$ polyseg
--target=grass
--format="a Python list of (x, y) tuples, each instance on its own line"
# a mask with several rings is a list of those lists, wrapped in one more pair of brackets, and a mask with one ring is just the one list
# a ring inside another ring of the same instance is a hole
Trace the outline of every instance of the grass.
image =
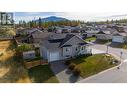
[(32, 68), (28, 70), (30, 78), (31, 78), (32, 82), (39, 83), (58, 83), (59, 82), (56, 77), (51, 70), (49, 65), (39, 65), (41, 66), (37, 66)]
[(96, 37), (89, 37), (84, 40), (86, 41), (90, 41), (88, 42), (92, 41), (95, 41), (96, 39)]
[(85, 78), (92, 75), (96, 74), (102, 71), (112, 67), (117, 65), (115, 64), (111, 64), (111, 62), (109, 60), (109, 59), (114, 57), (109, 56), (111, 57), (106, 57), (105, 54), (95, 54), (97, 55), (87, 56), (89, 57), (83, 56), (81, 56), (70, 61), (75, 64), (77, 65), (75, 66), (79, 68), (81, 72), (80, 75)]

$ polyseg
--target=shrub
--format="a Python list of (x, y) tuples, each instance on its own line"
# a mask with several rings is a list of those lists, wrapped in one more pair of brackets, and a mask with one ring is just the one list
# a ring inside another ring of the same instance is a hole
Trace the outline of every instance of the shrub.
[(65, 65), (69, 65), (71, 63), (70, 60), (67, 60), (65, 63)]
[(73, 63), (71, 63), (68, 68), (71, 70), (73, 70), (74, 69), (76, 65)]
[(74, 67), (73, 73), (76, 77), (77, 76), (81, 73), (80, 69), (76, 67), (75, 69)]

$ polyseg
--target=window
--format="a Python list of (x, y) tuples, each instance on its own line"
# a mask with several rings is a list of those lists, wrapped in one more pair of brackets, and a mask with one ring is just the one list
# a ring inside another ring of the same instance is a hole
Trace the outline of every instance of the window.
[(81, 50), (84, 50), (84, 47), (82, 47)]
[(66, 52), (70, 51), (70, 49), (68, 48), (66, 48)]

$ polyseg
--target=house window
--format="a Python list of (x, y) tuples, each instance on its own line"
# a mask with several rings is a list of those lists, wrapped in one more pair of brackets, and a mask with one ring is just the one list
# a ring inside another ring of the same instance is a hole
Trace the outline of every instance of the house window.
[(84, 47), (82, 47), (81, 50), (84, 50)]

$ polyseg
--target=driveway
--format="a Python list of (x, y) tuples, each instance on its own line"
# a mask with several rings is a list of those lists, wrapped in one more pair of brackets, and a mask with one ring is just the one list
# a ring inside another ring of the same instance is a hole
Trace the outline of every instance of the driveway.
[[(114, 67), (108, 70), (104, 71), (92, 76), (87, 78), (80, 81), (78, 82), (81, 83), (127, 83), (127, 51), (123, 49), (121, 49), (109, 47), (108, 49), (108, 53), (112, 54), (114, 56), (119, 59), (120, 59), (120, 54), (121, 56), (120, 52), (123, 52), (122, 56), (122, 60), (123, 62), (120, 67), (120, 69), (117, 69), (117, 67)], [(107, 47), (108, 46), (95, 44), (91, 46), (92, 48), (101, 50), (105, 52), (107, 51)]]
[(81, 76), (78, 77), (74, 76), (70, 70), (68, 70), (66, 64), (65, 66), (63, 61), (57, 61), (50, 64), (52, 70), (58, 79), (60, 83), (74, 83), (83, 79), (84, 78), (79, 77)]

